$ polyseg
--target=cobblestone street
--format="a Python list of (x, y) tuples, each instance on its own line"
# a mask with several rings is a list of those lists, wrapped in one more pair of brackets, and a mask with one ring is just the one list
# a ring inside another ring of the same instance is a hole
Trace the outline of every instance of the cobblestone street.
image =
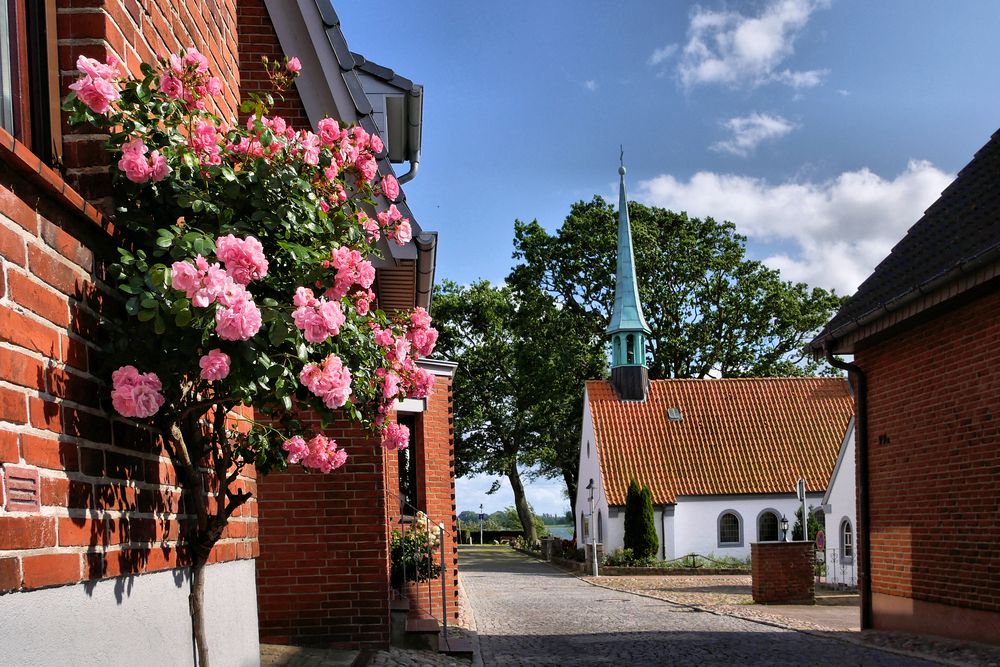
[(658, 600), (592, 586), (553, 567), (506, 549), (462, 549), (460, 575), (480, 638), (482, 661), (488, 667), (567, 665), (693, 666), (732, 665), (743, 667), (770, 665), (810, 665), (921, 666), (935, 663), (731, 617), (717, 615)]

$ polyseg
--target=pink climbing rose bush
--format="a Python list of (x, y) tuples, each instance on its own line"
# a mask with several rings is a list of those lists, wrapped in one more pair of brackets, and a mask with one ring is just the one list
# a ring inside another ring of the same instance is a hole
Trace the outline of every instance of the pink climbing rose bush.
[[(220, 116), (222, 84), (210, 71), (208, 58), (193, 48), (142, 66), (140, 76), (128, 76), (113, 56), (103, 63), (81, 55), (76, 64), (80, 74), (65, 105), (72, 123), (86, 123), (107, 133), (115, 188), (116, 224), (125, 240), (109, 273), (124, 300), (127, 318), (115, 323), (110, 353), (119, 363), (111, 375), (113, 408), (125, 418), (153, 420), (171, 440), (185, 466), (209, 457), (220, 462), (209, 490), (238, 504), (246, 498), (230, 489), (235, 479), (227, 470), (253, 464), (263, 471), (291, 463), (327, 473), (343, 465), (348, 455), (333, 439), (310, 430), (297, 416), (304, 410), (319, 413), (322, 422), (342, 420), (359, 424), (388, 450), (407, 446), (409, 430), (390, 419), (395, 400), (429, 395), (434, 377), (416, 365), (417, 359), (432, 353), (437, 334), (423, 308), (389, 317), (379, 308), (374, 291), (376, 245), (383, 237), (402, 246), (412, 241), (412, 225), (394, 203), (401, 195), (397, 179), (379, 174), (378, 156), (385, 150), (380, 137), (326, 117), (313, 128), (296, 127), (271, 111), (271, 93), (243, 102), (241, 119)], [(264, 63), (278, 96), (292, 84), (302, 67), (297, 58)], [(206, 433), (190, 415), (210, 414), (215, 428)], [(254, 407), (255, 419), (233, 412), (240, 405)], [(390, 204), (382, 211), (375, 204), (380, 195)]]

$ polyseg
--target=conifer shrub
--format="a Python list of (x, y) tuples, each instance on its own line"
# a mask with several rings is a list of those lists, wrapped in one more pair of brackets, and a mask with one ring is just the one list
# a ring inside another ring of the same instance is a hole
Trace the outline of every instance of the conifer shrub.
[(630, 550), (635, 560), (643, 560), (655, 556), (659, 547), (659, 542), (656, 532), (651, 490), (646, 486), (641, 487), (636, 480), (632, 479), (627, 490), (624, 524), (624, 548)]

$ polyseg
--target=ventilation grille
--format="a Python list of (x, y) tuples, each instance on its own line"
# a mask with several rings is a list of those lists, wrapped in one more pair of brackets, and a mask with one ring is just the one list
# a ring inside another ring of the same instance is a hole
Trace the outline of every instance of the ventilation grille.
[(12, 512), (36, 512), (40, 511), (39, 474), (37, 469), (6, 465), (4, 465), (4, 487), (6, 502), (6, 510)]
[(667, 409), (667, 416), (670, 422), (677, 422), (682, 421), (682, 414), (680, 409), (676, 407), (671, 407)]

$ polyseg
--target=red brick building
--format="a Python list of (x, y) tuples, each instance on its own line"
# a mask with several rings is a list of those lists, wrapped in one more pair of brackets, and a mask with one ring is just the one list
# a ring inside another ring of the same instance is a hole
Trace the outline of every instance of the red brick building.
[(849, 368), (858, 395), (857, 451), (860, 582), (863, 598), (862, 626), (930, 633), (1000, 643), (1000, 389), (1000, 131), (976, 155), (811, 344), (818, 354), (854, 354)]
[[(428, 359), (421, 363), (438, 377), (432, 396), (425, 401), (403, 401), (397, 405), (396, 418), (410, 426), (412, 440), (406, 453), (387, 452), (355, 430), (334, 426), (330, 432), (349, 453), (347, 465), (328, 477), (294, 470), (260, 480), (261, 548), (257, 577), (261, 640), (266, 642), (345, 647), (377, 647), (389, 643), (391, 588), (389, 554), (391, 531), (401, 528), (417, 510), (427, 513), (433, 523), (445, 524), (446, 612), (457, 617), (457, 556), (454, 481), (454, 452), (451, 423), (451, 376), (455, 365)], [(402, 183), (415, 174), (419, 160), (422, 87), (350, 50), (340, 28), (339, 18), (328, 0), (298, 3), (252, 0), (240, 2), (241, 60), (244, 91), (262, 82), (261, 56), (272, 58), (294, 53), (304, 64), (295, 95), (286, 100), (286, 116), (314, 126), (324, 115), (359, 124), (383, 137), (388, 149), (378, 165), (382, 174), (392, 172), (392, 162), (409, 162), (409, 171), (399, 177)], [(384, 244), (376, 284), (380, 305), (386, 309), (429, 308), (436, 249), (436, 234), (423, 233), (404, 201), (398, 205), (414, 224), (415, 242), (406, 247)], [(442, 619), (441, 581), (409, 597), (411, 615)]]
[[(15, 664), (101, 663), (119, 654), (138, 664), (191, 664), (194, 660), (187, 597), (190, 584), (179, 527), (187, 518), (171, 460), (153, 432), (128, 424), (112, 412), (103, 380), (96, 375), (100, 357), (99, 318), (120, 308), (105, 278), (105, 268), (116, 256), (115, 228), (106, 216), (109, 191), (103, 137), (67, 127), (59, 109), (80, 54), (100, 59), (114, 53), (131, 72), (160, 55), (193, 46), (207, 55), (212, 71), (224, 79), (218, 112), (232, 118), (244, 93), (264, 85), (259, 55), (282, 55), (273, 24), (303, 19), (255, 0), (18, 0), (0, 5), (10, 36), (1, 41), (0, 82), (0, 619), (0, 662)], [(368, 443), (355, 442), (344, 477), (303, 476), (329, 504), (318, 505), (308, 491), (286, 503), (280, 480), (264, 492), (251, 469), (239, 482), (257, 496), (241, 508), (215, 549), (206, 572), (206, 617), (210, 651), (235, 663), (252, 663), (258, 655), (257, 581), (261, 582), (260, 599), (269, 603), (276, 587), (302, 585), (323, 591), (320, 609), (339, 609), (348, 598), (356, 609), (347, 630), (326, 631), (327, 641), (385, 643), (388, 599), (388, 524), (398, 513), (394, 459)], [(380, 172), (389, 174), (391, 160), (417, 166), (421, 89), (358, 56), (350, 78), (327, 39), (325, 50), (310, 49), (311, 40), (288, 48), (303, 61), (302, 96), (292, 94), (278, 111), (300, 127), (328, 114), (390, 136)], [(438, 521), (454, 521), (454, 499), (450, 491), (449, 366), (438, 362), (440, 376), (434, 397), (417, 413), (416, 458), (424, 457), (425, 507)], [(288, 524), (313, 502), (329, 534), (314, 530), (287, 540), (272, 528), (268, 544), (275, 557), (258, 568), (265, 573), (286, 554), (304, 553), (298, 542), (323, 543), (329, 554), (341, 539), (336, 567), (309, 578), (299, 565), (295, 582), (257, 578), (258, 512), (265, 499), (272, 503), (272, 525)], [(384, 308), (428, 305), (437, 239), (414, 224), (414, 242), (399, 250), (384, 248), (376, 286)], [(262, 606), (262, 629), (277, 615), (320, 618), (303, 593), (293, 610)], [(324, 19), (308, 26), (322, 33), (338, 22), (328, 1), (309, 7)], [(322, 580), (347, 581), (339, 599)], [(347, 529), (333, 531), (335, 514)], [(271, 3), (290, 10), (299, 3)]]

